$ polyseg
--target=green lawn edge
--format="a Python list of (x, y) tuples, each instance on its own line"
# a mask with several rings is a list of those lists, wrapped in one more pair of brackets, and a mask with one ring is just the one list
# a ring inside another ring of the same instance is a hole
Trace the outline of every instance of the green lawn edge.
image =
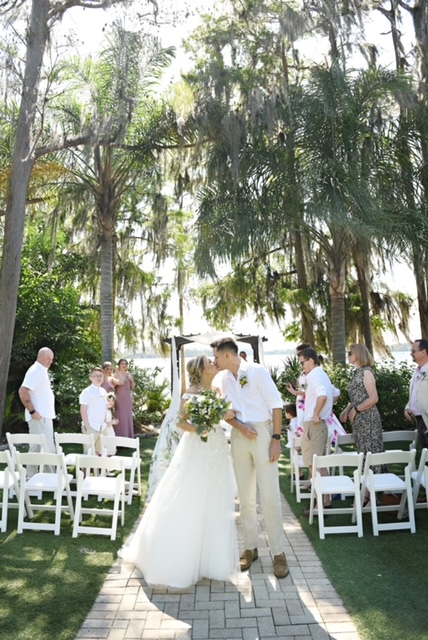
[(77, 539), (72, 539), (72, 520), (66, 515), (62, 515), (61, 536), (55, 536), (53, 532), (35, 531), (25, 531), (18, 536), (16, 529), (17, 509), (9, 510), (8, 532), (0, 534), (0, 557), (1, 567), (0, 590), (0, 636), (2, 640), (74, 640), (91, 609), (103, 585), (107, 574), (116, 560), (118, 551), (128, 536), (142, 511), (151, 456), (156, 442), (155, 438), (141, 439), (143, 494), (141, 500), (135, 497), (132, 504), (126, 507), (125, 527), (118, 526), (117, 540), (111, 541), (109, 536), (79, 535)]
[[(364, 538), (358, 538), (356, 534), (330, 534), (320, 541), (317, 520), (312, 526), (302, 512), (310, 504), (306, 498), (299, 504), (290, 490), (290, 466), (287, 452), (280, 459), (280, 484), (282, 492), (315, 550), (328, 577), (355, 623), (363, 640), (428, 640), (428, 609), (425, 605), (428, 594), (427, 548), (428, 544), (428, 511), (416, 509), (416, 534), (405, 531), (381, 532), (378, 537), (373, 536), (370, 514), (363, 514)], [(334, 525), (334, 516), (329, 516)]]
[[(74, 640), (100, 592), (107, 574), (117, 559), (117, 553), (141, 514), (151, 456), (156, 438), (141, 439), (143, 486), (143, 499), (134, 498), (132, 506), (127, 506), (125, 528), (119, 527), (117, 539), (113, 542), (106, 536), (80, 536), (76, 539), (71, 538), (72, 522), (63, 516), (61, 533), (58, 537), (49, 532), (25, 531), (21, 536), (16, 533), (16, 510), (10, 510), (8, 533), (0, 533), (1, 578), (0, 583), (0, 627), (2, 640)], [(372, 535), (370, 515), (364, 515), (364, 537), (359, 540), (355, 534), (328, 535), (324, 541), (319, 539), (317, 523), (311, 526), (301, 513), (309, 501), (298, 504), (290, 490), (290, 469), (286, 453), (280, 460), (280, 479), (281, 489), (318, 555), (326, 573), (356, 625), (363, 640), (426, 640), (428, 636), (428, 611), (425, 603), (428, 592), (428, 578), (426, 552), (428, 541), (428, 513), (424, 510), (416, 510), (417, 534), (412, 534), (405, 531), (383, 532), (377, 538)]]

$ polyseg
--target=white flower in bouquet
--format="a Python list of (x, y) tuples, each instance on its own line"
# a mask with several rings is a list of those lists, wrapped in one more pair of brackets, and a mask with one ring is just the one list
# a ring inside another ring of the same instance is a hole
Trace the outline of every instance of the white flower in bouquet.
[(183, 418), (196, 427), (196, 432), (201, 438), (202, 442), (207, 442), (208, 432), (214, 429), (230, 408), (230, 403), (213, 391), (208, 389), (203, 389), (197, 395), (191, 396), (185, 404)]

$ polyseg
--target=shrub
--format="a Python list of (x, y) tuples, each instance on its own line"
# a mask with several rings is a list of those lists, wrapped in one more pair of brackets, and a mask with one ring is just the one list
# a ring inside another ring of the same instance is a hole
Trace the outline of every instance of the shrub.
[(56, 401), (57, 423), (55, 427), (58, 431), (81, 432), (81, 422), (79, 398), (81, 392), (90, 384), (89, 375), (90, 369), (95, 364), (84, 359), (78, 359), (68, 364), (61, 364), (57, 369), (53, 375), (53, 387)]
[(409, 428), (409, 424), (404, 417), (404, 409), (408, 401), (410, 381), (413, 373), (413, 369), (409, 364), (402, 362), (398, 364), (393, 361), (389, 361), (375, 367), (375, 371), (379, 401), (378, 406), (382, 419), (383, 429), (388, 431)]
[(169, 383), (165, 378), (161, 381), (157, 378), (162, 371), (161, 367), (147, 368), (141, 368), (134, 365), (131, 361), (130, 365), (135, 381), (135, 388), (133, 392), (134, 406), (134, 418), (136, 430), (143, 425), (158, 425), (161, 423), (170, 403), (169, 392)]

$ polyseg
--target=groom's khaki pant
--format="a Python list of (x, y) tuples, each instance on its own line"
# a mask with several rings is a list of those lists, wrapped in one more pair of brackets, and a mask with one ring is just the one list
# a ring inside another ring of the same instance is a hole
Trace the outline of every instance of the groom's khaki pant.
[(278, 464), (269, 461), (269, 451), (271, 442), (272, 428), (271, 422), (264, 422), (260, 423), (247, 423), (257, 430), (258, 434), (257, 439), (251, 440), (242, 435), (236, 428), (232, 429), (231, 438), (231, 450), (240, 503), (240, 517), (245, 549), (255, 549), (258, 545), (258, 527), (256, 493), (256, 489), (258, 485), (262, 510), (269, 541), (270, 548), (273, 555), (278, 555), (284, 552), (285, 544), (283, 529), (283, 522), (279, 484)]

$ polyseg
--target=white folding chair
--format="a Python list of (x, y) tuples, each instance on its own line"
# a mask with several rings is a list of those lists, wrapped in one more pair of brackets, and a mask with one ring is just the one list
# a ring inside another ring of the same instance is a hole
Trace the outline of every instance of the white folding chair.
[[(344, 449), (344, 447), (355, 446), (355, 440), (353, 434), (341, 434), (337, 436), (335, 445), (334, 454), (340, 454), (345, 453), (351, 455), (359, 455), (356, 450), (350, 451), (348, 449)], [(336, 467), (332, 467), (331, 475), (335, 475), (336, 471)], [(339, 475), (343, 475), (344, 471), (339, 465)], [(342, 494), (341, 499), (345, 500), (346, 496)]]
[[(106, 451), (121, 448), (132, 450), (132, 456), (117, 456), (119, 455), (110, 456), (110, 458), (118, 458), (122, 459), (125, 473), (125, 487), (128, 505), (132, 504), (132, 499), (134, 492), (140, 497), (142, 493), (141, 471), (140, 442), (139, 438), (132, 438), (116, 436), (105, 436), (101, 434), (100, 438), (102, 454), (106, 456)], [(126, 472), (129, 472), (129, 479), (126, 479)]]
[[(428, 509), (428, 486), (427, 482), (428, 474), (428, 449), (424, 448), (421, 453), (418, 469), (413, 468), (411, 475), (413, 486), (413, 501), (415, 510), (421, 508)], [(425, 491), (425, 500), (422, 502), (418, 502), (418, 498), (421, 486)]]
[(70, 433), (59, 433), (55, 432), (54, 435), (56, 447), (58, 453), (63, 453), (63, 444), (76, 446), (77, 445), (81, 446), (81, 451), (77, 452), (70, 452), (65, 455), (66, 466), (76, 466), (77, 455), (94, 455), (95, 453), (94, 434)]
[[(122, 527), (125, 519), (125, 493), (123, 457), (115, 457), (91, 456), (87, 455), (82, 457), (78, 456), (76, 468), (77, 476), (77, 487), (74, 522), (72, 536), (77, 537), (79, 533), (105, 535), (110, 535), (111, 541), (116, 539), (118, 517), (121, 516)], [(83, 514), (111, 516), (111, 527), (89, 526), (83, 522)], [(113, 508), (108, 508), (104, 506), (83, 506), (83, 502), (91, 496), (105, 500), (113, 500)], [(110, 473), (118, 471), (117, 476), (107, 478), (106, 473)], [(89, 475), (92, 470), (95, 475)]]
[[(7, 431), (6, 436), (11, 456), (12, 464), (17, 482), (19, 482), (19, 471), (18, 469), (16, 455), (20, 447), (24, 446), (26, 448), (26, 452), (32, 452), (32, 448), (36, 446), (38, 447), (40, 452), (45, 453), (47, 452), (47, 443), (44, 434), (28, 434), (22, 433), (12, 434)], [(30, 476), (36, 472), (36, 467), (31, 467), (27, 469), (27, 475)], [(37, 495), (38, 499), (42, 497), (40, 491), (36, 494), (34, 493), (31, 495)]]
[[(370, 497), (370, 506), (362, 508), (363, 512), (371, 511), (373, 531), (374, 536), (378, 536), (380, 531), (408, 529), (414, 534), (416, 530), (415, 524), (412, 487), (411, 480), (411, 471), (414, 467), (414, 461), (416, 450), (406, 451), (389, 451), (374, 454), (370, 453), (367, 454), (361, 489), (361, 497), (362, 501), (368, 490)], [(377, 493), (386, 493), (401, 494), (400, 504), (395, 505), (377, 505)], [(399, 465), (404, 468), (403, 478), (395, 473), (373, 473), (372, 466), (380, 465)], [(378, 523), (378, 512), (389, 512), (397, 510), (397, 518), (400, 522), (384, 523)], [(402, 523), (406, 502), (409, 520)]]
[(13, 463), (15, 463), (15, 456), (20, 446), (28, 447), (28, 450), (25, 452), (29, 452), (30, 447), (36, 445), (40, 447), (40, 452), (45, 453), (47, 452), (47, 445), (45, 436), (42, 434), (30, 434), (22, 433), (12, 434), (7, 431), (6, 436), (12, 460)]
[[(67, 471), (63, 455), (48, 453), (22, 453), (17, 451), (16, 456), (19, 475), (19, 492), (18, 533), (22, 533), (24, 529), (28, 529), (54, 531), (55, 535), (60, 535), (61, 511), (68, 511), (72, 520), (74, 515), (69, 482), (71, 478)], [(44, 523), (31, 521), (35, 511), (55, 511), (55, 523)], [(41, 495), (45, 492), (54, 494), (54, 504), (39, 503), (35, 504), (31, 502), (31, 496), (34, 492)], [(35, 466), (40, 470), (27, 479), (27, 466)], [(61, 503), (64, 495), (67, 501), (66, 506)], [(30, 520), (25, 520), (25, 511)], [(54, 469), (46, 473), (45, 468)]]
[[(418, 436), (418, 432), (416, 428), (415, 430), (403, 430), (384, 432), (382, 434), (384, 444), (387, 443), (408, 443), (408, 450), (416, 449), (417, 440)], [(402, 449), (402, 447), (399, 448)]]
[[(319, 531), (320, 539), (325, 539), (325, 534), (332, 533), (357, 533), (358, 537), (363, 537), (363, 531), (360, 486), (363, 460), (363, 453), (356, 454), (352, 453), (333, 454), (313, 457), (313, 475), (310, 505), (309, 523), (313, 524), (313, 515), (318, 514)], [(340, 494), (353, 497), (353, 507), (328, 508), (328, 515), (345, 514), (352, 514), (352, 524), (345, 525), (325, 526), (325, 508), (323, 504), (323, 495)], [(319, 469), (332, 469), (337, 466), (342, 469), (347, 467), (353, 469), (353, 478), (345, 474), (322, 476)], [(315, 509), (315, 497), (317, 506)]]
[(306, 479), (300, 479), (300, 477), (306, 468), (308, 475), (309, 473), (309, 468), (304, 466), (303, 459), (301, 452), (302, 440), (302, 436), (297, 436), (294, 434), (290, 434), (290, 449), (291, 471), (291, 491), (292, 493), (295, 486), (296, 492), (296, 499), (299, 504), (303, 498), (310, 498), (310, 491), (311, 481), (309, 477)]
[[(17, 486), (11, 457), (9, 450), (0, 451), (0, 464), (5, 466), (0, 471), (0, 488), (3, 492), (2, 499), (2, 514), (0, 524), (0, 528), (1, 532), (6, 532), (7, 526), (9, 502), (12, 493), (11, 489), (14, 488), (17, 496)], [(18, 507), (18, 504), (14, 504), (13, 507)]]
[[(73, 433), (59, 433), (55, 432), (54, 435), (57, 453), (63, 453), (65, 458), (66, 467), (76, 467), (77, 456), (88, 455), (95, 455), (95, 443), (93, 434)], [(64, 454), (63, 447), (63, 445), (72, 445), (73, 448), (79, 446), (81, 450), (78, 452), (71, 452)], [(76, 496), (76, 490), (72, 487), (76, 484), (76, 480), (73, 478), (71, 482), (72, 488), (72, 495)]]
[[(310, 498), (311, 494), (311, 478), (300, 480), (300, 476), (305, 468), (309, 471), (309, 467), (305, 467), (303, 461), (303, 457), (300, 451), (302, 444), (303, 436), (292, 436), (290, 454), (292, 458), (292, 471), (291, 490), (293, 490), (293, 483), (296, 488), (296, 500), (300, 503), (302, 498)], [(331, 437), (328, 435), (325, 451), (325, 455), (329, 454), (331, 446)]]

